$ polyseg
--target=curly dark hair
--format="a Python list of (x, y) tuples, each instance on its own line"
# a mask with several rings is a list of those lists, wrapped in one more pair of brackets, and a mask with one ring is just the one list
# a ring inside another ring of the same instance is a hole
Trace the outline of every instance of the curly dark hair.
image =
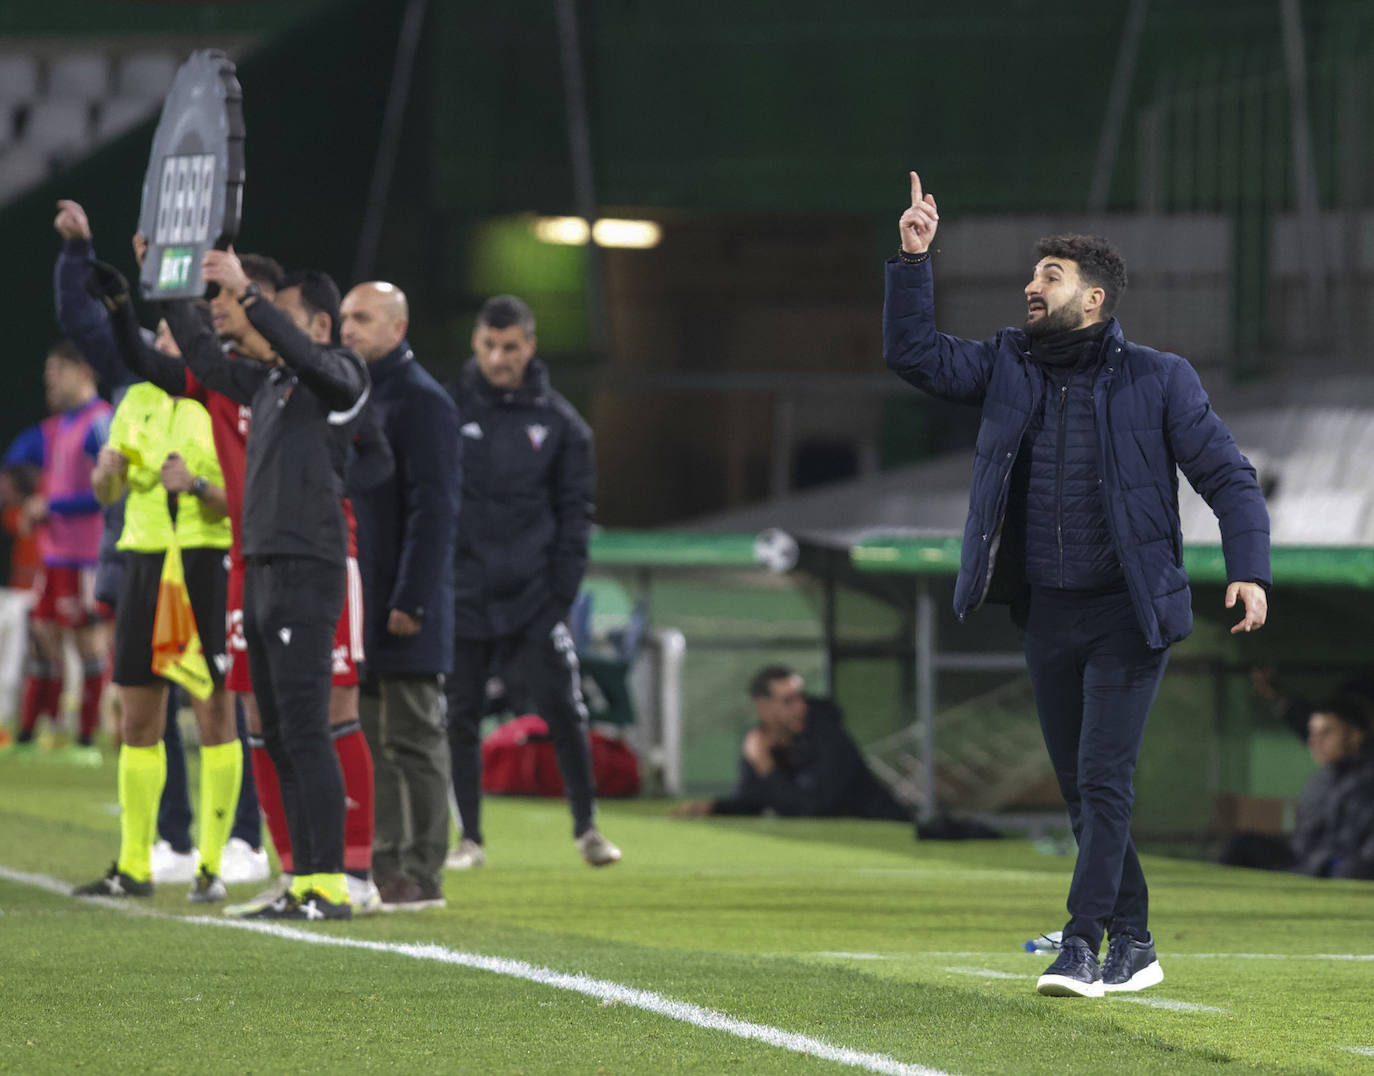
[(1078, 266), (1080, 277), (1086, 285), (1104, 289), (1102, 308), (1103, 317), (1110, 317), (1127, 286), (1127, 273), (1124, 259), (1112, 243), (1103, 237), (1068, 233), (1039, 239), (1034, 248), (1038, 259), (1055, 257), (1074, 261)]

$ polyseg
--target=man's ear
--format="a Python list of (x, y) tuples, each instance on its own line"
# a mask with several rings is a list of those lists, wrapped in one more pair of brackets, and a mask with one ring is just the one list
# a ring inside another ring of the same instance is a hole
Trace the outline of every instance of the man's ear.
[(1086, 290), (1085, 295), (1085, 313), (1095, 315), (1100, 312), (1105, 298), (1105, 290), (1100, 287), (1094, 287)]

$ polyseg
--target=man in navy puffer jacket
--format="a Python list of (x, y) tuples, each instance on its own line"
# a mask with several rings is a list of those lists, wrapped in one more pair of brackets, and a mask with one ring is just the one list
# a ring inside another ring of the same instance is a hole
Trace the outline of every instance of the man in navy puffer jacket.
[[(1009, 602), (1022, 635), (1041, 726), (1079, 845), (1061, 954), (1037, 983), (1043, 995), (1098, 997), (1106, 991), (1138, 990), (1163, 980), (1148, 927), (1148, 890), (1130, 835), (1132, 781), (1147, 718), (1165, 669), (1169, 645), (1190, 633), (1192, 616), (1177, 504), (1177, 471), (1181, 471), (1219, 518), (1228, 578), (1226, 607), (1241, 603), (1245, 614), (1231, 632), (1255, 631), (1265, 623), (1270, 576), (1268, 516), (1253, 468), (1240, 452), (1185, 359), (1128, 342), (1111, 313), (1126, 286), (1125, 262), (1105, 239), (1070, 234), (1040, 241), (1027, 295), (1027, 322), (980, 343), (936, 332), (929, 248), (940, 220), (935, 203), (912, 172), (912, 206), (900, 218), (901, 252), (887, 263), (883, 348), (887, 364), (908, 382), (940, 398), (983, 407), (954, 606), (960, 619), (986, 601)], [(1104, 967), (1097, 960), (1104, 932), (1110, 940)]]

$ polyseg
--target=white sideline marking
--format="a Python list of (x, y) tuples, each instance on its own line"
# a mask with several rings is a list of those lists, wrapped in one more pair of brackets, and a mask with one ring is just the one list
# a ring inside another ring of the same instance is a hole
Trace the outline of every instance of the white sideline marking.
[[(322, 934), (268, 922), (197, 916), (177, 916), (110, 898), (81, 898), (111, 909), (170, 921), (246, 931), (311, 944), (386, 953), (479, 970), (579, 993), (600, 1000), (603, 1005), (624, 1004), (699, 1027), (753, 1040), (794, 1052), (889, 1076), (950, 1076), (941, 1070), (901, 1062), (886, 1055), (858, 1051), (767, 1025), (750, 1022), (698, 1005), (672, 999), (660, 994), (580, 974), (570, 974), (512, 959), (458, 951), (433, 944), (387, 943)], [(70, 894), (70, 885), (50, 877), (0, 867), (0, 878), (65, 895)]]
[(1003, 979), (1007, 980), (1028, 979), (1030, 976), (987, 969), (968, 967), (951, 966), (943, 969), (951, 973), (974, 976), (991, 979)]
[(1365, 962), (1374, 961), (1374, 954), (1329, 954), (1325, 953), (1309, 954), (1241, 953), (1168, 953), (1170, 959), (1185, 957), (1200, 959), (1222, 959), (1227, 958), (1261, 960), (1320, 960)]
[[(1374, 954), (1298, 953), (1194, 953), (1169, 951), (1165, 954), (1168, 960), (1187, 959), (1227, 959), (1287, 961), (1292, 960), (1306, 960), (1352, 962), (1374, 962)], [(923, 957), (954, 959), (1000, 959), (1022, 947), (1014, 946), (1003, 952), (978, 951), (930, 951), (901, 954), (893, 954), (894, 959), (901, 956), (909, 959)], [(1046, 953), (1035, 952), (1022, 954), (1042, 958)]]
[(1345, 1051), (1358, 1055), (1374, 1057), (1374, 1047), (1344, 1047)]
[(1105, 995), (1109, 1000), (1132, 1003), (1165, 1010), (1181, 1012), (1195, 1012), (1225, 1015), (1226, 1010), (1216, 1007), (1198, 1003), (1193, 1003), (1158, 997), (1125, 995), (1116, 992)]
[(999, 868), (937, 868), (915, 867), (913, 868), (861, 868), (851, 873), (861, 876), (955, 878), (971, 878), (975, 880), (994, 879), (1017, 880), (1044, 878), (1046, 873), (1026, 870)]

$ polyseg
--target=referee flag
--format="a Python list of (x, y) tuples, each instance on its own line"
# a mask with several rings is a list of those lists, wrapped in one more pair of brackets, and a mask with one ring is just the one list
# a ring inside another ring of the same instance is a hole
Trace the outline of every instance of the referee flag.
[(204, 655), (185, 581), (181, 552), (174, 529), (166, 551), (158, 591), (152, 642), (152, 672), (182, 686), (199, 700), (209, 699), (215, 687)]

